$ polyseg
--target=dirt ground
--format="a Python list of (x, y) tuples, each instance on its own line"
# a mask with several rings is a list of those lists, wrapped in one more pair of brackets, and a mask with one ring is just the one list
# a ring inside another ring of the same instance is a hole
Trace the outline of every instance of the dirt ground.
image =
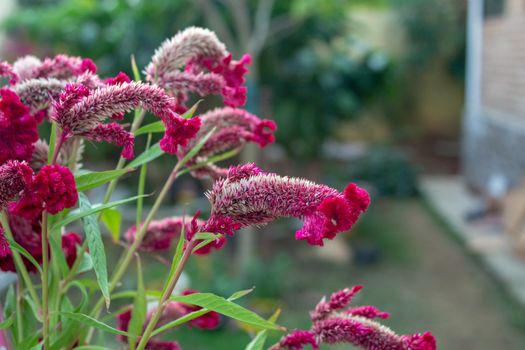
[[(386, 323), (398, 333), (412, 333), (432, 330), (438, 341), (438, 349), (453, 350), (464, 350), (525, 349), (525, 310), (510, 299), (498, 284), (429, 212), (419, 200), (376, 203), (348, 242), (355, 247), (372, 245), (380, 251), (380, 256), (375, 262), (362, 265), (346, 264), (319, 263), (312, 259), (305, 259), (297, 267), (295, 275), (298, 279), (294, 289), (301, 292), (288, 299), (289, 307), (298, 310), (307, 309), (319, 300), (320, 295), (348, 286), (359, 284), (366, 285), (360, 297), (356, 299), (356, 304), (373, 304), (391, 313), (391, 318)], [(299, 316), (293, 321), (306, 323), (306, 317)], [(346, 345), (336, 349), (349, 349)]]

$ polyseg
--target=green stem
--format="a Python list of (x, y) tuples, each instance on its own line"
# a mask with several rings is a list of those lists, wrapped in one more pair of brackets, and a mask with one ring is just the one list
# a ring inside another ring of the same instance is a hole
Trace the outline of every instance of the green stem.
[[(113, 273), (109, 285), (109, 292), (111, 293), (116, 287), (129, 265), (135, 253), (138, 249), (151, 222), (154, 218), (157, 212), (177, 177), (180, 165), (180, 163), (177, 163), (164, 185), (148, 214), (144, 222), (137, 233), (131, 246), (126, 250), (124, 252), (120, 259), (116, 269)], [(101, 297), (95, 305), (91, 314), (92, 317), (98, 318), (104, 304), (104, 299)], [(89, 343), (92, 333), (91, 329), (87, 338)]]
[(22, 315), (23, 317), (22, 308), (23, 290), (22, 285), (22, 281), (20, 281), (17, 284), (16, 306), (17, 314), (16, 316), (17, 320), (17, 325), (18, 331), (17, 338), (20, 342), (23, 338), (23, 334), (24, 334)]
[(136, 350), (144, 350), (159, 320), (166, 305), (169, 300), (178, 281), (192, 253), (193, 249), (196, 245), (198, 241), (191, 240), (186, 248), (184, 253), (179, 263), (178, 264), (174, 274), (171, 277), (166, 283), (164, 290), (164, 292), (159, 301), (159, 304), (155, 312), (148, 323), (139, 343)]
[(49, 265), (48, 230), (48, 216), (45, 210), (42, 214), (42, 265), (43, 269), (42, 276), (42, 306), (43, 328), (43, 333), (44, 349), (47, 350), (49, 349), (49, 292), (48, 278), (49, 274)]
[[(83, 256), (87, 250), (88, 246), (86, 240), (84, 240), (78, 255), (68, 273), (62, 284), (62, 290), (73, 280), (79, 268), (82, 261)], [(140, 127), (145, 116), (146, 110), (142, 110), (136, 114), (131, 127), (130, 132), (133, 133)], [(119, 178), (111, 181), (109, 184), (105, 194), (103, 198), (102, 204), (108, 203), (116, 188)], [(126, 158), (120, 157), (118, 162), (115, 168), (117, 170), (123, 169), (126, 161)], [(101, 214), (98, 214), (100, 218)]]
[[(17, 273), (19, 273), (24, 283), (27, 288), (29, 293), (32, 298), (38, 309), (41, 309), (41, 306), (38, 295), (32, 282), (29, 275), (22, 258), (17, 251), (12, 249), (11, 251), (16, 267)], [(14, 241), (14, 237), (10, 228), (8, 219), (7, 214), (4, 210), (0, 214), (0, 221), (4, 230), (5, 235), (10, 239)]]

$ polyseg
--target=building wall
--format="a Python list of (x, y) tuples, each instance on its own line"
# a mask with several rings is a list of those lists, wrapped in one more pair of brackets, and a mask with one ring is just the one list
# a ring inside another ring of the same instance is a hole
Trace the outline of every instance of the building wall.
[[(464, 148), (464, 174), (470, 185), (490, 193), (494, 183), (505, 183), (505, 187), (509, 189), (525, 180), (525, 0), (503, 0), (503, 7), (501, 13), (486, 14), (482, 22), (481, 48), (478, 57), (470, 56), (468, 65), (480, 65), (480, 79), (481, 85), (479, 100), (466, 113)], [(469, 89), (476, 89), (472, 85)]]

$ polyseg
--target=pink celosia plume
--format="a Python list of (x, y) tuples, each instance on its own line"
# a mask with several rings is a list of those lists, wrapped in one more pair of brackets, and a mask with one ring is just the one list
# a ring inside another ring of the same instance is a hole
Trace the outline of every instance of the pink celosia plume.
[(29, 166), (25, 162), (21, 162), (14, 160), (10, 160), (1, 165), (0, 166), (0, 210), (6, 209), (8, 203), (12, 201), (29, 186), (31, 185), (33, 172)]
[(178, 100), (179, 105), (184, 105), (188, 93), (195, 93), (201, 96), (213, 93), (220, 93), (223, 97), (225, 105), (236, 107), (244, 105), (246, 101), (245, 75), (248, 71), (247, 67), (251, 62), (250, 55), (245, 55), (238, 61), (233, 60), (231, 54), (227, 51), (225, 46), (212, 31), (202, 28), (192, 27), (180, 32), (170, 39), (165, 41), (156, 51), (151, 62), (146, 69), (147, 79), (174, 93)]
[[(173, 98), (169, 97), (162, 89), (151, 85), (134, 82), (122, 82), (117, 84), (104, 86), (91, 91), (81, 85), (67, 85), (59, 100), (54, 105), (54, 111), (52, 117), (60, 127), (66, 137), (73, 135), (79, 135), (94, 139), (96, 135), (96, 128), (106, 119), (132, 110), (136, 108), (141, 107), (159, 117), (165, 125), (166, 131), (160, 143), (162, 150), (174, 154), (179, 144), (185, 146), (189, 140), (194, 137), (200, 126), (199, 118), (183, 119), (174, 112), (175, 105)], [(115, 142), (117, 139), (101, 134), (99, 138)], [(133, 135), (128, 133), (125, 145), (130, 145)], [(129, 156), (130, 152), (125, 147), (123, 156)], [(125, 131), (122, 129), (118, 131), (120, 137), (123, 137)], [(111, 131), (116, 134), (116, 128), (112, 126)], [(109, 132), (105, 127), (99, 130)]]
[[(276, 124), (271, 120), (263, 120), (245, 110), (228, 107), (218, 108), (200, 115), (202, 125), (195, 139), (179, 151), (177, 155), (181, 159), (195, 146), (196, 142), (207, 134), (215, 127), (215, 131), (211, 137), (207, 140), (198, 153), (191, 162), (193, 163), (204, 162), (208, 159), (216, 155), (235, 149), (241, 149), (246, 143), (251, 142), (258, 144), (260, 147), (264, 147), (274, 142), (275, 138), (273, 134), (276, 129)], [(216, 178), (226, 176), (228, 170), (214, 165), (208, 165), (193, 171), (192, 174), (197, 177), (207, 177)]]
[[(304, 240), (313, 245), (323, 245), (323, 238), (332, 239), (337, 233), (349, 230), (356, 221), (368, 204), (368, 197), (365, 191), (352, 184), (347, 186), (352, 188), (343, 194), (332, 188), (298, 178), (281, 177), (275, 174), (263, 172), (252, 163), (230, 168), (226, 178), (220, 179), (215, 182), (211, 191), (206, 194), (213, 208), (209, 223), (234, 224), (240, 227), (254, 225), (264, 225), (280, 217), (293, 217), (305, 220), (302, 228), (296, 232), (296, 239)], [(345, 195), (348, 191), (352, 196)], [(204, 229), (209, 230), (205, 223)], [(360, 195), (353, 195), (359, 191)]]
[(96, 73), (97, 67), (91, 59), (64, 55), (62, 53), (51, 58), (46, 58), (42, 61), (34, 56), (26, 56), (21, 58), (14, 63), (13, 68), (18, 77), (18, 81), (35, 78), (48, 78), (67, 79), (87, 73)]

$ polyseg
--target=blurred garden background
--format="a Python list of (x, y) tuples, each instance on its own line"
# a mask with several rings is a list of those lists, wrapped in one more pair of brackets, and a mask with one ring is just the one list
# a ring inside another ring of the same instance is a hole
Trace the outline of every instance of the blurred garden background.
[[(228, 295), (236, 290), (257, 287), (245, 302), (267, 317), (281, 307), (280, 324), (292, 327), (308, 327), (308, 311), (324, 294), (361, 283), (366, 288), (356, 302), (375, 305), (393, 315), (385, 323), (402, 334), (433, 330), (440, 349), (525, 349), (525, 238), (523, 222), (525, 210), (523, 143), (525, 139), (525, 6), (522, 0), (213, 0), (1, 0), (0, 5), (0, 58), (10, 61), (27, 54), (43, 57), (61, 53), (93, 58), (102, 75), (112, 76), (123, 70), (131, 76), (131, 55), (142, 70), (161, 41), (192, 24), (213, 29), (237, 58), (244, 52), (252, 54), (247, 109), (263, 118), (274, 119), (278, 126), (276, 144), (262, 151), (252, 147), (235, 161), (254, 160), (265, 170), (315, 180), (340, 189), (354, 181), (370, 190), (373, 205), (352, 231), (319, 248), (294, 240), (297, 221), (283, 220), (253, 232), (240, 233), (221, 251), (192, 261), (184, 283), (191, 288)], [(249, 340), (249, 329), (226, 320), (217, 331), (177, 330), (170, 334), (186, 349), (241, 349)], [(178, 180), (162, 213), (172, 215), (210, 209), (203, 193), (212, 183), (187, 177)], [(118, 151), (111, 145), (88, 144), (83, 167), (96, 170), (113, 168)], [(148, 286), (159, 289), (164, 281), (162, 259), (150, 259), (147, 266)], [(166, 157), (150, 166), (148, 184), (160, 183), (176, 160)], [(135, 191), (138, 174), (131, 174), (123, 181), (118, 193), (122, 198)], [(124, 219), (131, 225), (135, 217), (123, 208)], [(218, 104), (213, 98), (203, 101), (203, 107)]]

